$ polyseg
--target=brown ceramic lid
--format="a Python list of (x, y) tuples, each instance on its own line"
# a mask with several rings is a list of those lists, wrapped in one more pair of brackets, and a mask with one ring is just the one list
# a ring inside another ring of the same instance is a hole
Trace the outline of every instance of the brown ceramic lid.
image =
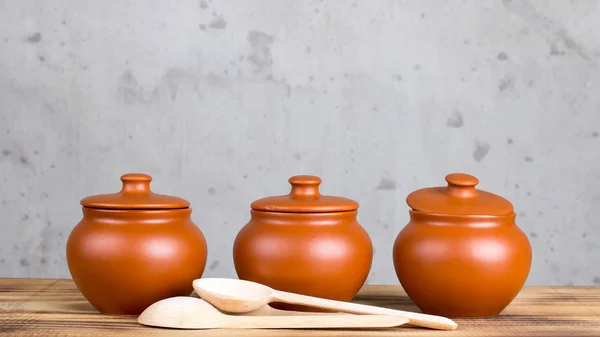
[(257, 200), (251, 204), (251, 208), (255, 210), (266, 211), (292, 213), (320, 213), (331, 212), (352, 211), (358, 209), (359, 204), (353, 200), (341, 197), (320, 195), (319, 190), (319, 186), (322, 180), (318, 177), (305, 175), (292, 176), (288, 181), (292, 186), (289, 194), (285, 195), (268, 197)]
[(413, 210), (430, 213), (464, 215), (506, 215), (514, 212), (513, 205), (507, 200), (497, 195), (485, 191), (474, 189), (480, 181), (475, 177), (467, 174), (457, 173), (446, 175), (447, 186), (427, 188), (418, 190), (408, 195), (406, 202)]
[(81, 205), (89, 208), (141, 210), (146, 209), (178, 209), (187, 208), (190, 206), (189, 202), (181, 198), (153, 193), (150, 189), (151, 176), (144, 174), (132, 173), (123, 175), (121, 178), (123, 184), (120, 192), (112, 194), (104, 194), (87, 197), (81, 200)]

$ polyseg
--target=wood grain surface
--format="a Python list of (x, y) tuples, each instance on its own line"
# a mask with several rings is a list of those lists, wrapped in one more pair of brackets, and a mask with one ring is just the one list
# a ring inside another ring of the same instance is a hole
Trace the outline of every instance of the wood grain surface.
[[(391, 329), (355, 330), (177, 330), (145, 327), (136, 322), (136, 316), (109, 316), (98, 313), (81, 295), (71, 280), (45, 279), (0, 279), (0, 336), (487, 336), (491, 337), (508, 336), (600, 336), (600, 287), (526, 287), (507, 309), (497, 317), (482, 319), (456, 319), (460, 327), (454, 331), (439, 331), (405, 326)], [(365, 286), (356, 298), (356, 302), (404, 310), (419, 311), (399, 286)]]

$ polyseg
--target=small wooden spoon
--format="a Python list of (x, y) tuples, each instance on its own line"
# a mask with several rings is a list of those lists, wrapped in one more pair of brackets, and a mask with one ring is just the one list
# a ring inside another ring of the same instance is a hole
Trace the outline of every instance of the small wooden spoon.
[(390, 315), (406, 317), (411, 325), (443, 330), (456, 330), (457, 324), (453, 321), (444, 317), (410, 312), (340, 301), (336, 301), (275, 290), (265, 285), (249, 281), (234, 279), (212, 278), (202, 278), (193, 281), (193, 286), (197, 294), (203, 299), (224, 312), (239, 313), (254, 311), (272, 302), (279, 302), (302, 305), (337, 311), (358, 314)]
[(397, 316), (379, 315), (346, 315), (342, 314), (326, 315), (317, 315), (281, 316), (274, 317), (270, 316), (241, 316), (224, 314), (205, 301), (199, 298), (182, 296), (165, 299), (157, 302), (146, 308), (138, 318), (138, 322), (143, 325), (159, 327), (185, 329), (216, 329), (220, 328), (243, 329), (266, 329), (315, 328), (378, 328), (399, 326), (409, 322), (405, 318)]

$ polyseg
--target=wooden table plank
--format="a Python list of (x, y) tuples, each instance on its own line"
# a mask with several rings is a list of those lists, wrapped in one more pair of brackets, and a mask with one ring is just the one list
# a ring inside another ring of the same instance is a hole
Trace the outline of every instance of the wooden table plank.
[[(137, 324), (135, 317), (101, 315), (81, 295), (71, 280), (51, 279), (0, 279), (0, 336), (192, 336), (388, 336), (487, 336), (491, 337), (510, 336), (600, 336), (600, 287), (526, 287), (507, 309), (498, 317), (483, 319), (456, 319), (460, 327), (455, 331), (440, 331), (411, 327), (377, 330), (182, 330), (151, 328)], [(365, 286), (355, 300), (357, 302), (410, 311), (419, 311), (399, 286)]]

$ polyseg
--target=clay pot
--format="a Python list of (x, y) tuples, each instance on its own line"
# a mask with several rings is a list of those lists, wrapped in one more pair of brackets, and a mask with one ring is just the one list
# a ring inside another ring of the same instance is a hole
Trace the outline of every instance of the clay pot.
[[(342, 301), (350, 301), (365, 282), (371, 267), (373, 252), (372, 243), (367, 233), (356, 220), (358, 203), (349, 199), (323, 195), (319, 193), (320, 178), (313, 176), (294, 176), (288, 180), (292, 186), (289, 195), (269, 197), (251, 203), (251, 219), (240, 231), (235, 240), (233, 250), (234, 263), (237, 274), (240, 279), (258, 282), (278, 290)], [(275, 308), (309, 311), (319, 311), (303, 307), (275, 303)]]
[(187, 201), (179, 198), (152, 193), (150, 189), (151, 176), (143, 174), (126, 174), (121, 177), (123, 185), (119, 193), (87, 197), (82, 200), (83, 217), (70, 234), (67, 242), (66, 253), (68, 266), (74, 282), (86, 299), (99, 311), (106, 314), (137, 315), (156, 301), (175, 296), (189, 296), (193, 290), (192, 282), (203, 275), (207, 257), (206, 241), (202, 233), (190, 218), (191, 210)]
[(398, 279), (412, 301), (425, 313), (455, 318), (469, 318), (494, 316), (500, 313), (519, 293), (528, 277), (532, 260), (532, 250), (527, 236), (516, 226), (514, 209), (509, 201), (491, 193), (475, 189), (479, 181), (475, 177), (465, 174), (451, 174), (446, 176), (447, 186), (422, 189), (412, 193), (406, 198), (410, 208), (410, 221), (399, 234), (393, 247), (393, 260)]

